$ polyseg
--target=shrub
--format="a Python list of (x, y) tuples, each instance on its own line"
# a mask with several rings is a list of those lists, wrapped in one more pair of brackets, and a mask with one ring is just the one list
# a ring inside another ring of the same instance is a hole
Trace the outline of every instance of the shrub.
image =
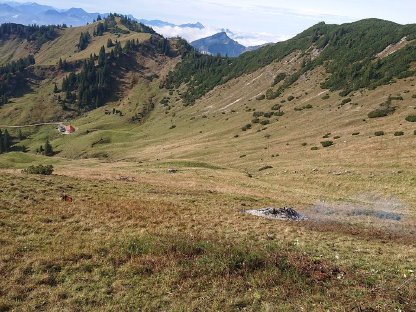
[(383, 136), (385, 134), (384, 131), (376, 131), (375, 134), (375, 136)]
[(332, 133), (328, 133), (324, 135), (323, 138), (329, 138), (329, 137), (331, 134)]
[(269, 118), (273, 116), (273, 112), (266, 112), (262, 115), (266, 118)]
[(403, 136), (404, 134), (404, 132), (402, 131), (396, 131), (394, 134), (394, 136)]
[(312, 150), (318, 150), (320, 149), (316, 146), (315, 146), (310, 149)]
[(327, 94), (323, 96), (322, 99), (325, 100), (326, 100), (330, 98), (329, 94)]
[(280, 110), (282, 106), (283, 105), (277, 104), (276, 104), (272, 106), (271, 110)]
[(414, 130), (414, 135), (416, 135), (416, 130)]
[(302, 146), (307, 146), (307, 143), (302, 143)]
[(413, 93), (412, 98), (416, 98), (416, 94), (414, 94)]
[(342, 137), (338, 136), (334, 136), (334, 139), (340, 139)]
[(410, 115), (406, 117), (405, 120), (409, 122), (416, 122), (416, 115)]
[(264, 115), (264, 112), (260, 111), (255, 112), (253, 113), (253, 117), (260, 117)]
[(275, 78), (273, 84), (274, 85), (275, 85), (282, 81), (286, 78), (286, 74), (282, 72), (280, 73), (278, 73)]
[(320, 142), (323, 147), (328, 147), (333, 145), (333, 141), (324, 141)]
[(368, 117), (371, 118), (376, 118), (385, 117), (394, 112), (395, 109), (391, 107), (385, 107), (387, 108), (383, 108), (377, 109), (368, 113)]
[(350, 102), (351, 102), (351, 98), (345, 98), (347, 99), (343, 99), (341, 103), (341, 105), (344, 105)]
[(294, 96), (290, 95), (287, 99), (289, 101), (290, 101), (294, 100)]
[(262, 125), (266, 125), (270, 123), (270, 121), (268, 120), (263, 120), (259, 123)]
[(284, 112), (282, 111), (276, 111), (278, 112), (274, 112), (274, 116), (283, 116), (284, 114)]
[(266, 98), (265, 94), (263, 94), (258, 96), (257, 95), (256, 100), (260, 100), (258, 101), (263, 100)]
[(356, 136), (360, 134), (360, 132), (355, 132), (351, 134), (354, 136)]
[(250, 124), (246, 124), (246, 125), (242, 127), (242, 131), (247, 131), (247, 130), (252, 128), (252, 125)]
[(259, 118), (256, 118), (252, 119), (252, 122), (253, 124), (261, 122), (260, 121), (260, 119)]
[(53, 173), (54, 169), (52, 165), (42, 165), (34, 166), (32, 165), (27, 168), (22, 170), (23, 173), (31, 174), (50, 175)]

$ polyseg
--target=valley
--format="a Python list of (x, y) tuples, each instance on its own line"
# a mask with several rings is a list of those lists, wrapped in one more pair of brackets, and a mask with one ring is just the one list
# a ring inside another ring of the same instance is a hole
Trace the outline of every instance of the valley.
[[(0, 282), (0, 311), (115, 311), (237, 311), (415, 311), (416, 172), (415, 153), (416, 125), (409, 116), (416, 115), (415, 46), (413, 25), (397, 26), (385, 21), (370, 20), (339, 26), (319, 24), (288, 41), (243, 54), (237, 59), (202, 55), (178, 38), (166, 39), (135, 24), (124, 23), (116, 14), (114, 27), (100, 36), (93, 36), (84, 51), (76, 48), (82, 32), (94, 32), (102, 20), (86, 26), (60, 29), (56, 38), (43, 44), (34, 55), (35, 63), (21, 71), (30, 90), (8, 96), (8, 101), (0, 107), (0, 127), (47, 122), (71, 124), (76, 132), (63, 136), (51, 125), (18, 130), (8, 127), (13, 143), (8, 151), (0, 155), (0, 271), (5, 278)], [(98, 73), (102, 45), (106, 64), (110, 69), (107, 88), (112, 91), (96, 105), (79, 97), (84, 60), (90, 59)], [(280, 221), (249, 215), (244, 211), (267, 207), (291, 207), (308, 219), (300, 221)], [(29, 42), (13, 39), (0, 44), (0, 51), (16, 51), (0, 60), (2, 65), (30, 54), (24, 47)], [(369, 46), (359, 40), (363, 37), (373, 38), (373, 24), (377, 24), (391, 39)], [(53, 175), (32, 175), (21, 172), (31, 165), (53, 165)], [(67, 92), (61, 86), (71, 72), (77, 75), (77, 86)], [(37, 152), (47, 139), (55, 154), (49, 157)], [(115, 47), (106, 47), (109, 39), (119, 42), (124, 50), (113, 58)], [(60, 59), (68, 62), (70, 70), (59, 68)], [(341, 52), (345, 44), (351, 47), (350, 54)], [(70, 195), (72, 202), (62, 201), (62, 195)], [(125, 49), (127, 42), (134, 42), (134, 48)], [(333, 63), (345, 65), (333, 69)]]

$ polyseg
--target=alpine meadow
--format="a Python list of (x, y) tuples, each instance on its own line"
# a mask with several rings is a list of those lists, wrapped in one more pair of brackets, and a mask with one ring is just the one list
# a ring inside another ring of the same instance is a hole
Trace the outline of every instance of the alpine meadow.
[[(203, 24), (171, 24), (153, 20), (138, 20), (123, 8), (120, 13), (88, 13), (81, 9), (63, 10), (32, 3), (6, 2), (0, 5), (0, 105), (0, 312), (13, 311), (356, 311), (416, 311), (416, 24), (398, 23), (370, 16), (345, 23), (319, 22), (287, 40), (248, 47), (238, 44), (238, 35), (226, 28), (211, 37), (192, 41), (179, 36), (158, 34), (159, 29), (203, 31)], [(142, 6), (159, 6), (150, 2)]]

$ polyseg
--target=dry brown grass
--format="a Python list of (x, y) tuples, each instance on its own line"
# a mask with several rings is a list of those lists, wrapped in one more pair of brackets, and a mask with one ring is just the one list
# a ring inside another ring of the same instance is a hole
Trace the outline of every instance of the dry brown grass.
[[(400, 241), (364, 234), (369, 230), (356, 224), (354, 233), (337, 228), (310, 226), (304, 223), (276, 222), (241, 214), (241, 208), (269, 205), (273, 200), (257, 194), (244, 185), (244, 179), (239, 183), (229, 183), (235, 179), (234, 173), (210, 169), (186, 170), (173, 175), (160, 170), (148, 174), (144, 171), (134, 175), (134, 182), (120, 181), (123, 168), (108, 168), (108, 173), (100, 176), (91, 169), (73, 168), (72, 177), (62, 176), (40, 177), (3, 172), (1, 195), (1, 271), (4, 278), (0, 284), (2, 309), (33, 310), (138, 310), (234, 310), (244, 308), (248, 310), (306, 310), (313, 311), (373, 308), (382, 311), (390, 311), (392, 307), (400, 307), (406, 311), (414, 308), (411, 274), (415, 246), (412, 241)], [(75, 198), (73, 203), (62, 202), (59, 197), (63, 191)], [(71, 171), (69, 167), (57, 170), (57, 174), (66, 174)]]

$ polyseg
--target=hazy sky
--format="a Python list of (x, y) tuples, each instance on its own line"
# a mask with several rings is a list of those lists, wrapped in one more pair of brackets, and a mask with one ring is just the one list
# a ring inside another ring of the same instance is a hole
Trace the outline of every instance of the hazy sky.
[(151, 1), (147, 0), (118, 0), (114, 1), (94, 0), (83, 1), (71, 0), (64, 1), (60, 0), (39, 0), (38, 3), (51, 5), (58, 8), (81, 7), (90, 12), (116, 12), (126, 14), (131, 14), (138, 18), (153, 19), (159, 19), (175, 23), (200, 22), (205, 25), (220, 28), (228, 28), (239, 34), (252, 33), (254, 37), (258, 36), (268, 40), (276, 41), (280, 39), (288, 38), (321, 21), (329, 23), (343, 23), (371, 17), (386, 19), (403, 24), (410, 23), (416, 23), (416, 0), (294, 0), (290, 1), (276, 0), (160, 0)]

